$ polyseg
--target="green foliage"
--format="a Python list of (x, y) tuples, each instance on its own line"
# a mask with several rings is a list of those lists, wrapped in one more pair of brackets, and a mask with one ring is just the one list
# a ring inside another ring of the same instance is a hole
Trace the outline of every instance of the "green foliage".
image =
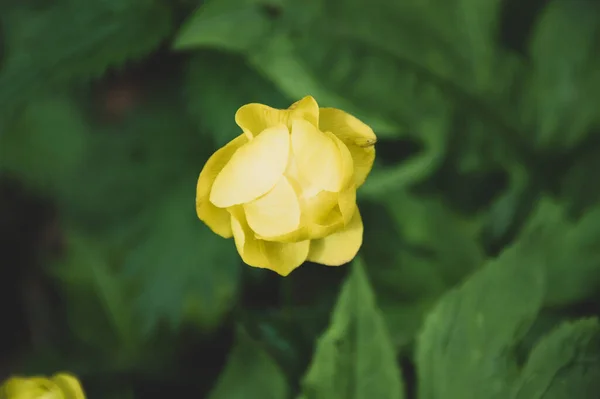
[(302, 399), (345, 398), (358, 399), (376, 397), (395, 399), (404, 398), (404, 389), (400, 370), (396, 363), (392, 342), (384, 320), (376, 304), (373, 293), (360, 260), (356, 260), (350, 274), (343, 286), (332, 314), (330, 325), (317, 342), (314, 357), (303, 382), (303, 392)]
[(575, 322), (564, 323), (541, 340), (533, 350), (512, 393), (511, 397), (516, 399), (545, 398), (563, 398), (567, 397), (588, 398), (596, 397), (600, 384), (600, 327), (597, 319), (588, 319)]
[[(599, 168), (600, 14), (597, 2), (580, 0), (526, 2), (491, 0), (313, 0), (306, 2), (287, 0), (104, 0), (95, 2), (27, 0), (0, 3), (0, 258), (7, 324), (21, 342), (0, 336), (0, 351), (9, 348), (25, 361), (21, 371), (13, 360), (0, 359), (0, 372), (73, 370), (83, 378), (89, 397), (172, 397), (247, 398), (502, 399), (594, 397), (599, 388), (598, 329), (600, 277), (600, 190), (595, 177)], [(377, 156), (372, 173), (357, 193), (365, 227), (361, 255), (352, 265), (335, 268), (306, 264), (285, 279), (242, 264), (233, 242), (217, 236), (198, 220), (193, 208), (197, 176), (211, 153), (241, 133), (233, 117), (242, 104), (257, 102), (283, 108), (307, 94), (315, 97), (320, 105), (341, 108), (368, 123), (378, 135)], [(30, 194), (13, 193), (3, 176), (17, 180)], [(49, 313), (42, 323), (33, 315)]]
[[(3, 118), (11, 117), (17, 106), (43, 91), (74, 80), (86, 80), (101, 75), (110, 67), (119, 66), (129, 59), (138, 58), (155, 49), (171, 30), (171, 9), (159, 0), (101, 1), (88, 4), (70, 0), (59, 0), (52, 6), (30, 6), (16, 7), (2, 14), (1, 21), (4, 28), (6, 56), (0, 74), (0, 102), (3, 106), (0, 114)], [(148, 30), (149, 25), (154, 29)]]
[(418, 341), (416, 357), (419, 376), (419, 399), (447, 398), (506, 398), (517, 371), (516, 361), (510, 355), (516, 340), (521, 339), (541, 309), (544, 295), (543, 261), (535, 253), (531, 254), (526, 241), (507, 250), (497, 259), (491, 261), (481, 270), (472, 276), (459, 288), (446, 293), (433, 311), (428, 315)]
[(275, 362), (242, 328), (238, 328), (236, 336), (236, 342), (229, 356), (227, 364), (215, 386), (208, 396), (211, 399), (238, 399), (252, 397), (270, 399), (284, 399), (289, 397), (289, 389), (284, 375)]

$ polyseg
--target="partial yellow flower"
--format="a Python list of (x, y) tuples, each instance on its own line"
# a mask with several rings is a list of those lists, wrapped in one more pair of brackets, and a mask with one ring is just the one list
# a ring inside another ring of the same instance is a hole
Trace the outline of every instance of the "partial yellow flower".
[(363, 184), (371, 170), (374, 162), (376, 136), (371, 128), (353, 116), (335, 108), (320, 108), (313, 97), (307, 96), (284, 110), (254, 103), (242, 106), (235, 115), (235, 120), (243, 133), (213, 154), (201, 172), (197, 184), (196, 207), (198, 216), (217, 234), (225, 238), (234, 238), (235, 245), (244, 262), (251, 266), (270, 269), (285, 276), (307, 260), (331, 266), (339, 266), (352, 260), (362, 244), (363, 224), (356, 202), (356, 190)]
[(86, 399), (83, 390), (77, 378), (69, 374), (61, 373), (50, 378), (38, 377), (27, 378), (19, 377), (13, 377), (5, 381), (0, 388), (0, 399)]

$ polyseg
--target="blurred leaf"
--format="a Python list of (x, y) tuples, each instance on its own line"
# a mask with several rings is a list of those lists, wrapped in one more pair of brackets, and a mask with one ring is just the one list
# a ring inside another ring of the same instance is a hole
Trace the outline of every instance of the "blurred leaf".
[(533, 350), (510, 397), (516, 399), (546, 399), (575, 398), (588, 399), (596, 398), (600, 389), (600, 327), (596, 318), (564, 323), (541, 340)]
[(419, 399), (454, 398), (466, 399), (471, 398), (506, 398), (517, 371), (516, 361), (510, 357), (510, 350), (525, 333), (537, 315), (541, 307), (544, 295), (543, 261), (528, 249), (529, 240), (535, 241), (535, 237), (530, 237), (503, 252), (499, 258), (490, 262), (466, 281), (460, 288), (452, 290), (443, 297), (435, 309), (428, 315), (418, 341), (416, 359), (419, 378)]
[(287, 399), (289, 394), (289, 389), (284, 375), (277, 365), (257, 342), (253, 341), (242, 328), (238, 328), (236, 343), (229, 356), (228, 363), (208, 397), (210, 399), (240, 399), (244, 398)]
[(600, 152), (600, 146), (595, 145), (593, 146), (586, 146), (587, 151), (576, 158), (561, 179), (560, 188), (561, 199), (565, 200), (569, 212), (574, 214), (580, 216), (589, 208), (600, 203), (600, 185), (594, 184), (590, 184), (592, 175), (591, 171), (600, 170), (600, 158), (598, 155)]
[(216, 327), (226, 312), (230, 310), (235, 300), (239, 282), (240, 268), (240, 260), (232, 241), (223, 239), (212, 232), (197, 219), (194, 208), (195, 182), (195, 178), (185, 179), (178, 185), (166, 191), (164, 200), (157, 203), (147, 211), (138, 241), (129, 248), (124, 259), (124, 271), (127, 281), (140, 286), (135, 299), (135, 306), (140, 315), (142, 328), (147, 332), (153, 329), (161, 321), (166, 320), (174, 329), (184, 320), (209, 328)]
[(183, 50), (201, 47), (211, 47), (236, 51), (243, 51), (252, 49), (268, 33), (272, 26), (272, 21), (265, 10), (265, 6), (274, 1), (246, 0), (207, 0), (193, 13), (182, 26), (173, 44), (174, 50)]
[(133, 0), (124, 2), (120, 0), (107, 0), (87, 4), (77, 1), (60, 1), (44, 7), (20, 7), (0, 15), (0, 21), (5, 26), (7, 56), (0, 74), (0, 105), (0, 121), (6, 117), (12, 117), (17, 107), (41, 91), (53, 90), (55, 86), (77, 80), (85, 80), (101, 75), (110, 67), (122, 65), (125, 61), (145, 55), (156, 48), (171, 31), (171, 10), (164, 2), (156, 0)]
[[(67, 254), (65, 261), (58, 264), (52, 272), (59, 279), (66, 301), (69, 328), (84, 345), (97, 351), (96, 354), (110, 359), (112, 366), (118, 368), (132, 361), (140, 338), (138, 325), (134, 316), (129, 298), (130, 287), (122, 281), (108, 261), (106, 249), (96, 243), (90, 238), (77, 231), (70, 231), (68, 235)], [(76, 347), (78, 342), (71, 343)]]
[(530, 45), (532, 68), (523, 106), (524, 118), (537, 126), (537, 136), (533, 139), (537, 145), (544, 148), (549, 147), (559, 149), (569, 148), (579, 143), (588, 133), (591, 126), (599, 122), (597, 115), (600, 108), (600, 57), (597, 50), (597, 43), (600, 38), (600, 8), (597, 3), (585, 0), (552, 0), (546, 7), (537, 23)]
[(303, 381), (303, 399), (347, 399), (378, 398), (399, 399), (404, 397), (404, 388), (400, 368), (396, 362), (395, 351), (382, 315), (375, 302), (374, 296), (362, 266), (362, 262), (357, 258), (354, 263), (351, 273), (344, 284), (333, 312), (329, 327), (319, 339), (311, 365)]
[(235, 124), (234, 116), (238, 108), (247, 103), (261, 103), (278, 108), (286, 108), (297, 99), (287, 100), (272, 83), (266, 80), (248, 65), (245, 59), (238, 55), (234, 55), (212, 51), (199, 51), (190, 59), (187, 72), (186, 85), (189, 114), (204, 131), (209, 131), (215, 139), (217, 146), (223, 146), (241, 133), (241, 129)]
[(63, 214), (71, 220), (83, 226), (94, 229), (98, 232), (118, 226), (117, 231), (127, 225), (165, 192), (183, 175), (196, 174), (212, 149), (210, 145), (204, 144), (186, 116), (176, 90), (153, 88), (152, 94), (120, 123), (108, 125), (95, 124), (84, 159), (74, 172), (72, 179), (57, 198)]
[(369, 272), (379, 297), (383, 300), (394, 302), (401, 301), (414, 302), (436, 298), (449, 288), (461, 281), (465, 276), (481, 267), (484, 261), (484, 253), (478, 242), (478, 226), (474, 221), (461, 217), (450, 210), (439, 200), (411, 195), (401, 191), (387, 192), (385, 199), (363, 207), (365, 216), (365, 235), (363, 249)]
[(89, 129), (80, 111), (70, 99), (60, 96), (54, 96), (39, 99), (27, 106), (16, 122), (8, 132), (0, 137), (0, 168), (7, 170), (17, 175), (27, 184), (44, 191), (54, 194), (70, 184), (74, 173), (86, 154), (88, 143)]

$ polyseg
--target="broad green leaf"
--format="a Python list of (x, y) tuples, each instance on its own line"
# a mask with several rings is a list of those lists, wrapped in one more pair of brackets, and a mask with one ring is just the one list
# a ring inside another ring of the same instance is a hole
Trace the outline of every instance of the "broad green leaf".
[(597, 398), (600, 387), (600, 326), (597, 319), (586, 319), (573, 322), (566, 322), (544, 337), (532, 351), (517, 383), (510, 397), (514, 399), (560, 399), (567, 398), (590, 399)]
[(268, 34), (273, 24), (265, 8), (267, 4), (257, 0), (210, 0), (205, 2), (193, 13), (183, 25), (173, 43), (173, 48), (177, 50), (194, 49), (200, 47), (209, 47), (237, 51), (243, 51), (250, 50), (257, 45), (264, 36)]
[(354, 263), (350, 274), (343, 285), (328, 328), (318, 340), (313, 360), (303, 381), (303, 399), (351, 399), (376, 398), (397, 399), (404, 398), (404, 388), (400, 368), (396, 361), (395, 350), (381, 312), (375, 302), (374, 295), (366, 276), (361, 260), (357, 258)]
[(238, 327), (236, 343), (230, 353), (227, 364), (213, 389), (208, 396), (208, 399), (244, 399), (248, 398), (275, 399), (288, 399), (289, 389), (284, 375), (272, 358), (261, 348), (260, 344), (254, 341), (243, 328)]
[(540, 244), (535, 250), (540, 253), (545, 254), (548, 283), (547, 295), (545, 300), (548, 305), (567, 305), (586, 299), (595, 294), (600, 288), (600, 255), (597, 250), (600, 245), (600, 207), (596, 206), (585, 213), (577, 220), (570, 220), (560, 204), (550, 199), (546, 198), (540, 202), (524, 228), (524, 235), (536, 235), (541, 238)]
[(544, 297), (543, 258), (529, 251), (528, 244), (536, 239), (534, 235), (504, 251), (499, 258), (489, 261), (485, 267), (470, 277), (462, 286), (447, 293), (427, 318), (418, 340), (416, 355), (419, 399), (469, 398), (480, 399), (507, 398), (517, 372), (516, 360), (511, 357), (511, 350), (528, 329), (540, 310)]
[(600, 6), (594, 2), (583, 0), (552, 0), (546, 7), (536, 25), (530, 45), (532, 69), (522, 108), (525, 120), (538, 129), (533, 143), (543, 148), (569, 148), (579, 143), (588, 133), (591, 127), (598, 124), (599, 120), (597, 116), (600, 108), (600, 59), (597, 48), (597, 40), (600, 34)]
[(82, 114), (72, 101), (63, 96), (54, 96), (39, 99), (28, 105), (18, 119), (5, 134), (0, 136), (0, 168), (14, 174), (20, 178), (28, 185), (49, 194), (54, 194), (70, 184), (75, 172), (85, 157), (89, 143), (89, 128)]
[(0, 122), (13, 117), (14, 112), (24, 103), (30, 100), (39, 93), (55, 89), (57, 85), (62, 85), (81, 80), (86, 81), (103, 73), (109, 68), (122, 65), (125, 61), (145, 55), (156, 48), (171, 31), (171, 9), (163, 2), (156, 0), (107, 0), (89, 3), (74, 1), (62, 1), (35, 7), (22, 6), (0, 15), (0, 21), (3, 25), (6, 43), (6, 56), (0, 72), (0, 105)]
[(253, 69), (242, 56), (205, 50), (198, 52), (191, 58), (187, 67), (187, 73), (185, 82), (188, 112), (191, 119), (195, 120), (200, 128), (211, 133), (218, 147), (223, 146), (241, 133), (241, 129), (236, 124), (234, 118), (237, 109), (247, 103), (261, 103), (278, 108), (285, 108), (298, 99), (289, 99), (283, 96), (272, 83), (264, 78)]
[(152, 331), (160, 321), (166, 321), (174, 328), (178, 327), (183, 320), (207, 328), (216, 327), (224, 316), (231, 308), (236, 298), (240, 274), (240, 261), (232, 241), (223, 239), (212, 232), (197, 219), (193, 204), (195, 193), (195, 177), (184, 179), (176, 186), (165, 192), (164, 197), (145, 211), (140, 229), (140, 235), (137, 240), (126, 247), (123, 278), (138, 286), (135, 301), (135, 308), (139, 314), (144, 331)]

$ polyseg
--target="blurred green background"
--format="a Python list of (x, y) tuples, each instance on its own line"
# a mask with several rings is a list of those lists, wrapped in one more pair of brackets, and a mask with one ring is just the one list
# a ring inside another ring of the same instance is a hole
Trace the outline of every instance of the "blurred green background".
[[(1, 0), (0, 11), (0, 376), (71, 371), (80, 377), (90, 398), (326, 399), (522, 399), (599, 398), (600, 379), (600, 221), (600, 1), (590, 0), (117, 0)], [(354, 264), (333, 268), (307, 263), (286, 278), (243, 265), (231, 240), (220, 239), (197, 219), (194, 208), (196, 177), (212, 152), (240, 133), (232, 117), (239, 106), (252, 101), (283, 108), (306, 95), (313, 95), (321, 105), (342, 108), (371, 125), (378, 136), (376, 166), (358, 195), (365, 226), (364, 245)]]

